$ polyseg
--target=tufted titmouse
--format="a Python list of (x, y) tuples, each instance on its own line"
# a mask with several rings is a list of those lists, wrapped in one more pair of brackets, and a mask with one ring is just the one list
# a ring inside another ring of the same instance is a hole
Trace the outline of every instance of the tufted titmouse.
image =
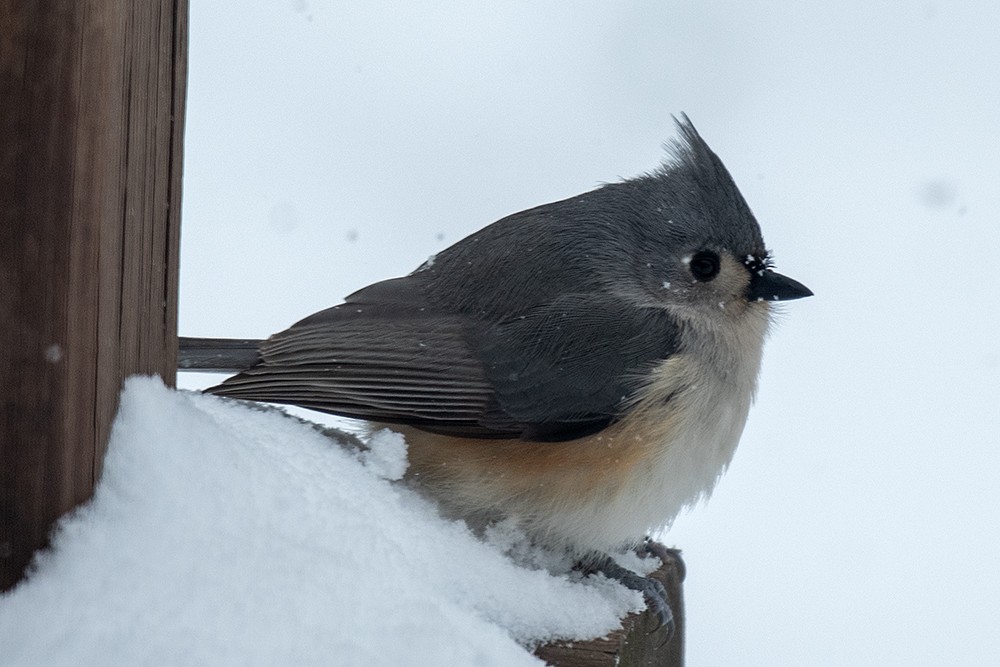
[(376, 283), (351, 294), (344, 303), (312, 315), (264, 341), (205, 342), (215, 360), (199, 364), (195, 350), (182, 351), (181, 365), (241, 369), (241, 373), (206, 391), (230, 397), (289, 404), (390, 425), (407, 436), (411, 477), (455, 514), (477, 522), (512, 516), (534, 540), (582, 554), (620, 549), (669, 524), (679, 511), (709, 493), (731, 460), (752, 402), (773, 303), (812, 295), (805, 286), (773, 271), (757, 222), (725, 167), (683, 115), (667, 161), (654, 172), (503, 218), (436, 254), (407, 276)]

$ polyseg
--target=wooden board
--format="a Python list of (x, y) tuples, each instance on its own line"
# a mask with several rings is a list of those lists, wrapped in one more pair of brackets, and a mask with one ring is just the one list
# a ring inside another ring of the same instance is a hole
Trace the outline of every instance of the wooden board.
[(187, 38), (187, 0), (41, 2), (6, 0), (0, 3), (0, 315), (0, 581), (0, 591), (14, 585), (35, 550), (45, 544), (53, 520), (89, 496), (98, 477), (123, 378), (134, 373), (158, 374), (171, 383), (175, 372), (178, 242)]

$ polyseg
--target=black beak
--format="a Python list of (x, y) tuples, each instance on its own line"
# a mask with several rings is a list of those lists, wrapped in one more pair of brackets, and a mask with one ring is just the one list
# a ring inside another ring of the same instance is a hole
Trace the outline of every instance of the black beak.
[(753, 271), (747, 295), (748, 301), (787, 301), (812, 296), (813, 292), (802, 284), (792, 279), (768, 269)]

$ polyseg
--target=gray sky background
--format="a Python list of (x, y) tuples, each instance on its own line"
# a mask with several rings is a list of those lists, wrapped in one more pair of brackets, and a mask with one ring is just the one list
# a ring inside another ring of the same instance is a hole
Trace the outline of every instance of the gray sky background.
[[(192, 2), (182, 244), (180, 327), (183, 335), (264, 337), (374, 281), (410, 272), (429, 255), (507, 214), (655, 168), (673, 131), (671, 115), (685, 111), (733, 174), (760, 222), (780, 270), (812, 287), (816, 298), (788, 304), (767, 348), (759, 397), (733, 465), (709, 503), (682, 517), (664, 539), (686, 553), (690, 665), (859, 665), (988, 664), (1000, 652), (998, 538), (1000, 511), (1000, 337), (988, 330), (1000, 321), (998, 271), (1000, 195), (1000, 5), (993, 2), (508, 2), (213, 2)], [(204, 386), (212, 377), (184, 375), (181, 386)]]

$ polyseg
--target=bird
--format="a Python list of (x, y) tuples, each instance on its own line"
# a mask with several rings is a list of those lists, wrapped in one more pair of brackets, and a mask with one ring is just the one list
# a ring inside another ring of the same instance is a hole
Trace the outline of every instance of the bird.
[[(373, 429), (387, 426), (405, 435), (409, 464), (407, 478), (437, 500), (445, 512), (479, 527), (501, 519), (515, 522), (533, 542), (600, 563), (598, 570), (610, 574), (616, 567), (604, 555), (638, 546), (669, 525), (681, 511), (709, 495), (732, 460), (756, 392), (764, 344), (775, 313), (774, 304), (813, 295), (806, 286), (775, 271), (756, 218), (721, 160), (708, 146), (686, 115), (680, 114), (663, 162), (650, 172), (504, 217), (432, 256), (407, 275), (375, 283), (263, 340), (181, 339), (180, 368), (206, 367), (239, 372), (206, 392), (226, 397), (291, 405), (367, 421)], [(665, 623), (670, 621), (669, 604), (653, 584), (617, 572), (615, 577), (645, 594)]]

